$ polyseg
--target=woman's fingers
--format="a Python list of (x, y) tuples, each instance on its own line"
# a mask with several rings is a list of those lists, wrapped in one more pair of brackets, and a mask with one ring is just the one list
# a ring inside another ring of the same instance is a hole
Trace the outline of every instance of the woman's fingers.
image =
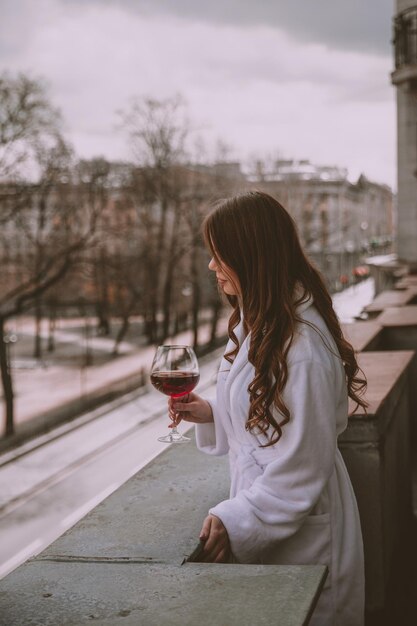
[(173, 423), (178, 423), (182, 420), (197, 423), (207, 423), (213, 421), (213, 416), (211, 406), (207, 401), (193, 393), (191, 393), (187, 396), (183, 396), (178, 398), (170, 398), (168, 402), (170, 417)]
[(210, 531), (213, 517), (211, 516), (207, 516), (204, 521), (203, 524), (202, 528), (200, 532), (199, 537), (201, 541), (206, 541), (210, 535)]
[(172, 422), (169, 427), (171, 427), (171, 428), (176, 426), (180, 423), (182, 419), (182, 415), (174, 410), (171, 404), (169, 404), (169, 416)]
[(173, 405), (173, 409), (176, 411), (190, 411), (192, 410), (191, 405), (193, 403), (181, 403), (177, 402)]
[(230, 551), (230, 546), (227, 531), (220, 519), (210, 514), (205, 520), (200, 535), (200, 539), (205, 541), (203, 552), (203, 560), (206, 562), (222, 562), (228, 555)]
[(188, 412), (192, 412), (196, 409), (197, 403), (193, 402), (180, 402), (176, 401), (178, 402), (174, 402), (173, 406), (174, 410), (180, 412), (184, 411)]
[(220, 563), (224, 563), (228, 561), (228, 557), (226, 551), (226, 549), (222, 549), (218, 554), (214, 560), (213, 562)]
[(210, 552), (206, 553), (205, 548), (202, 554), (202, 562), (213, 563), (217, 562), (218, 563), (227, 561), (230, 550), (228, 545), (216, 544)]
[(223, 548), (225, 544), (224, 539), (218, 532), (212, 529), (210, 535), (205, 544), (204, 549), (204, 553), (210, 561), (218, 554), (219, 550)]
[(190, 396), (190, 393), (186, 396), (182, 397), (181, 407), (179, 409), (177, 406), (177, 398), (170, 398), (168, 402), (169, 411), (169, 415), (172, 422), (171, 427), (175, 427), (189, 414), (180, 409), (184, 406), (188, 411), (188, 405), (187, 400)]

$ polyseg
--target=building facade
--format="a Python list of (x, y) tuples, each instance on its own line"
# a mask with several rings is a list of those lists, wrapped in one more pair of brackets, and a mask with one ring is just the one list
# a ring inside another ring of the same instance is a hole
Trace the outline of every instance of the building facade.
[(394, 45), (395, 69), (392, 74), (392, 82), (397, 90), (397, 134), (398, 156), (398, 259), (409, 266), (412, 271), (417, 270), (417, 0), (396, 0), (396, 14), (394, 18)]
[(393, 194), (389, 187), (372, 182), (362, 175), (355, 184), (349, 181), (346, 169), (333, 166), (317, 166), (306, 160), (278, 160), (266, 172), (259, 168), (257, 173), (249, 178), (252, 186), (265, 191), (278, 199), (294, 218), (300, 235), (308, 254), (326, 277), (331, 291), (335, 291), (357, 280), (356, 271), (368, 254), (390, 252), (394, 237)]

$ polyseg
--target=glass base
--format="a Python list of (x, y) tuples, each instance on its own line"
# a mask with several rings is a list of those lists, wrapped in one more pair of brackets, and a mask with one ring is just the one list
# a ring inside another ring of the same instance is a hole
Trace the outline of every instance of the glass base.
[(191, 441), (191, 439), (190, 438), (180, 434), (181, 433), (169, 433), (168, 435), (164, 436), (158, 437), (158, 441), (165, 443), (187, 443)]

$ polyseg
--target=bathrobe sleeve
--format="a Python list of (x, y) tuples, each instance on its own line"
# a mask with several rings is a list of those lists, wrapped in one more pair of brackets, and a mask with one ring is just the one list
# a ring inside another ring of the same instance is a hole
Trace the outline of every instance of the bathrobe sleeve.
[(206, 424), (196, 424), (195, 430), (196, 436), (196, 442), (198, 449), (208, 454), (215, 455), (224, 455), (228, 453), (229, 447), (226, 433), (222, 425), (221, 416), (219, 412), (216, 400), (211, 398), (205, 398), (210, 404), (212, 409), (214, 422)]
[(238, 492), (235, 497), (222, 502), (209, 511), (220, 518), (227, 530), (234, 556), (241, 562), (256, 562), (264, 551), (281, 541), (290, 537), (300, 528), (319, 498), (334, 469), (336, 450), (336, 408), (340, 390), (336, 387), (344, 382), (337, 380), (336, 373), (319, 361), (303, 360), (289, 366), (289, 376), (283, 395), (290, 412), (290, 420), (283, 428), (282, 437), (274, 447), (264, 448), (254, 447), (257, 461), (263, 468), (263, 473), (254, 480), (251, 486)]

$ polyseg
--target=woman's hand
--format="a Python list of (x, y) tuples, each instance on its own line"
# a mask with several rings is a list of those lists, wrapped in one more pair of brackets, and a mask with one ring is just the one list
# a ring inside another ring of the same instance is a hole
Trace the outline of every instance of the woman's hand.
[(208, 423), (213, 422), (213, 415), (210, 403), (194, 393), (191, 393), (186, 396), (179, 398), (170, 398), (168, 403), (169, 407), (169, 414), (172, 421), (171, 427), (177, 426), (182, 420), (195, 423)]
[(231, 556), (231, 550), (230, 543), (227, 531), (225, 527), (219, 518), (210, 514), (205, 519), (200, 534), (200, 540), (204, 542), (204, 546), (201, 561), (206, 562), (224, 563), (229, 561)]

